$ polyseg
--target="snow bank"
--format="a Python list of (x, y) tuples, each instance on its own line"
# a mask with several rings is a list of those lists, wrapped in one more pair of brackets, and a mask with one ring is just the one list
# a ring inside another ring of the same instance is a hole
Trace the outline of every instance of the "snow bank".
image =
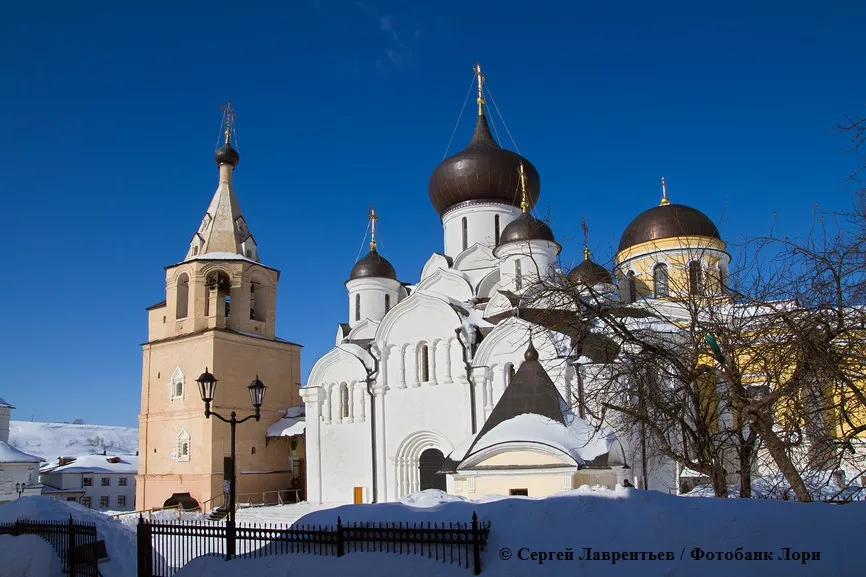
[(63, 577), (62, 565), (59, 556), (51, 544), (40, 537), (31, 535), (14, 536), (8, 535), (0, 535), (0, 577)]
[(12, 420), (10, 424), (10, 444), (25, 453), (41, 457), (46, 461), (52, 462), (61, 456), (73, 457), (94, 454), (102, 454), (105, 450), (108, 454), (127, 455), (135, 455), (138, 450), (138, 429), (134, 428), (92, 425), (79, 425), (64, 423), (27, 422)]
[[(862, 535), (866, 529), (866, 504), (835, 505), (761, 500), (685, 499), (652, 491), (622, 489), (615, 491), (591, 491), (585, 488), (542, 499), (504, 498), (483, 503), (430, 496), (433, 505), (422, 496), (411, 497), (420, 507), (402, 503), (351, 505), (314, 512), (298, 520), (298, 524), (334, 524), (338, 515), (345, 521), (470, 521), (473, 512), (492, 524), (487, 549), (482, 554), (482, 575), (509, 577), (536, 576), (568, 576), (729, 577), (732, 572), (740, 576), (785, 577), (862, 574)], [(177, 577), (233, 576), (284, 577), (312, 574), (350, 574), (354, 577), (406, 576), (421, 577), (472, 575), (467, 569), (418, 556), (378, 553), (347, 553), (343, 558), (299, 555), (227, 562), (215, 559), (197, 559), (179, 571)], [(599, 555), (638, 552), (638, 560), (606, 560), (582, 559), (586, 548)], [(724, 560), (724, 554), (770, 552), (774, 560)], [(784, 559), (784, 547), (793, 552), (820, 553), (820, 559), (805, 562)], [(698, 549), (704, 552), (722, 552), (722, 560), (693, 559), (692, 552)], [(640, 552), (670, 554), (671, 559), (640, 560)], [(574, 560), (555, 560), (556, 553), (573, 552)], [(538, 563), (541, 552), (554, 554), (554, 559)]]
[(18, 519), (67, 521), (71, 515), (74, 520), (80, 522), (94, 523), (97, 528), (97, 538), (104, 541), (110, 560), (98, 565), (103, 577), (124, 577), (135, 575), (137, 571), (136, 546), (136, 532), (117, 520), (73, 502), (67, 502), (43, 496), (32, 496), (11, 501), (0, 508), (0, 523), (13, 522)]

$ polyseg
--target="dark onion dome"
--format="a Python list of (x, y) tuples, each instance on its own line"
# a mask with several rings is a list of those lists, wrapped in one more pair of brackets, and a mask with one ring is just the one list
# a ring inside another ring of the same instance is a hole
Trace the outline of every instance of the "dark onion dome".
[(440, 216), (453, 206), (469, 201), (479, 201), (498, 202), (520, 207), (521, 197), (518, 175), (518, 167), (522, 161), (526, 174), (527, 200), (531, 209), (536, 204), (540, 191), (540, 177), (535, 167), (527, 160), (515, 152), (500, 147), (492, 135), (485, 115), (479, 114), (472, 139), (464, 150), (447, 158), (438, 165), (430, 177), (428, 188), (430, 200)]
[(678, 204), (663, 204), (646, 210), (636, 217), (626, 228), (621, 237), (618, 252), (641, 243), (660, 239), (690, 236), (710, 237), (721, 240), (720, 234), (716, 226), (711, 219), (701, 212), (689, 206)]
[(501, 233), (498, 246), (513, 242), (538, 240), (543, 241), (556, 242), (552, 231), (546, 223), (534, 217), (528, 212), (523, 212), (514, 220), (507, 225)]
[(396, 272), (391, 263), (379, 254), (375, 248), (372, 248), (367, 255), (356, 262), (351, 271), (350, 276), (350, 280), (362, 278), (385, 278), (397, 280)]
[(217, 164), (228, 164), (234, 167), (239, 163), (239, 154), (236, 150), (232, 148), (230, 144), (226, 143), (216, 151), (214, 157)]
[(592, 261), (589, 257), (589, 251), (585, 249), (584, 256), (584, 260), (567, 274), (567, 279), (570, 284), (575, 285), (582, 284), (588, 286), (594, 286), (598, 284), (614, 284), (612, 277), (608, 270), (604, 267)]

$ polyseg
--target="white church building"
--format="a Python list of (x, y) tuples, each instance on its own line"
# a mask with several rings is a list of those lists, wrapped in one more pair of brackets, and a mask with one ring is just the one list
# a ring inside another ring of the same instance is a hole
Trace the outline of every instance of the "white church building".
[[(540, 195), (540, 177), (533, 164), (518, 154), (500, 146), (489, 131), (479, 70), (478, 114), (474, 133), (466, 148), (437, 165), (429, 181), (429, 197), (443, 225), (444, 250), (430, 255), (416, 283), (401, 282), (391, 264), (376, 251), (376, 213), (371, 210), (372, 236), (369, 253), (356, 263), (347, 280), (348, 322), (338, 326), (334, 348), (317, 360), (301, 392), (306, 406), (307, 500), (329, 503), (392, 501), (419, 490), (437, 488), (468, 497), (490, 494), (542, 496), (584, 485), (638, 484), (645, 477), (648, 487), (668, 491), (676, 485), (673, 463), (654, 466), (650, 474), (642, 475), (635, 448), (608, 429), (584, 421), (577, 394), (604, 367), (585, 357), (574, 358), (571, 337), (544, 327), (519, 314), (518, 300), (537, 281), (562, 282), (565, 277), (556, 267), (560, 248), (550, 227), (530, 214)], [(640, 215), (623, 235), (620, 254), (657, 235), (719, 238), (712, 221), (692, 208), (667, 203), (666, 197), (661, 205)], [(566, 276), (576, 287), (589, 285), (603, 298), (622, 299), (622, 287), (635, 291), (618, 268), (615, 276), (590, 260), (586, 250), (585, 260)], [(679, 218), (684, 211), (694, 219)]]

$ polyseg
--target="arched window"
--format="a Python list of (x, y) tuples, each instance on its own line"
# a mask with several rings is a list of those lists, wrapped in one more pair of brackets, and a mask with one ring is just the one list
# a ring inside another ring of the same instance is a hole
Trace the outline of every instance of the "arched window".
[(192, 253), (194, 257), (195, 256), (198, 255), (199, 251), (199, 247), (194, 245)]
[(669, 285), (668, 268), (666, 264), (660, 263), (655, 266), (653, 272), (653, 283), (654, 297), (657, 298), (669, 297)]
[(422, 382), (429, 382), (430, 378), (429, 353), (429, 346), (425, 344), (420, 348), (419, 361), (419, 380)]
[(636, 277), (634, 271), (628, 271), (627, 276), (626, 274), (627, 280), (628, 302), (633, 303), (637, 301), (637, 292)]
[(497, 245), (499, 244), (501, 228), (500, 230), (500, 215), (494, 215), (494, 244)]
[(510, 385), (516, 373), (515, 366), (512, 364), (508, 364), (506, 372), (506, 386)]
[(728, 276), (727, 271), (724, 267), (720, 265), (718, 269), (719, 287), (719, 293), (726, 293), (728, 288)]
[(468, 247), (468, 222), (467, 217), (463, 217), (461, 222), (462, 230), (462, 250), (466, 250)]
[[(208, 293), (205, 313), (207, 317), (215, 314), (222, 301), (226, 318), (230, 317), (231, 309), (230, 303), (231, 299), (230, 291), (231, 289), (231, 282), (229, 276), (225, 273), (221, 271), (215, 271), (207, 275), (206, 286)], [(211, 308), (212, 304), (216, 308)], [(211, 299), (215, 300), (211, 303)]]
[(515, 286), (518, 290), (522, 289), (523, 285), (522, 272), (522, 267), (521, 262), (518, 258), (514, 261), (515, 275)]
[(386, 294), (385, 296), (384, 294), (385, 306), (385, 312), (387, 313), (390, 309), (390, 295)]
[(180, 368), (178, 366), (171, 375), (170, 386), (170, 395), (171, 399), (182, 399), (184, 396), (184, 376)]
[(345, 382), (340, 385), (340, 392), (341, 410), (342, 418), (348, 418), (350, 410), (349, 395), (349, 391), (348, 386)]
[(186, 273), (182, 273), (179, 278), (177, 285), (176, 298), (176, 319), (182, 319), (188, 317), (189, 285), (189, 278)]
[(360, 294), (356, 294), (355, 297), (355, 320), (360, 322), (361, 318), (361, 303)]
[(692, 295), (697, 295), (701, 294), (703, 289), (702, 282), (702, 274), (700, 261), (691, 261), (688, 266), (689, 282), (689, 293)]
[(173, 458), (178, 461), (190, 461), (190, 435), (185, 429), (181, 429), (176, 438), (176, 446), (171, 454)]

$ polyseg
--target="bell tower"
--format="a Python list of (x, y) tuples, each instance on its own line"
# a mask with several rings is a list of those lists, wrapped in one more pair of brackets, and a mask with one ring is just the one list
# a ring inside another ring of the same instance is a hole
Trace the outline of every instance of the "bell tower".
[[(268, 388), (259, 422), (249, 421), (237, 429), (237, 449), (238, 493), (287, 489), (291, 482), (291, 464), (280, 443), (266, 445), (266, 429), (281, 418), (289, 407), (299, 406), (300, 346), (275, 337), (276, 294), (280, 271), (261, 263), (257, 246), (242, 213), (234, 190), (233, 177), (240, 158), (234, 146), (236, 113), (229, 101), (223, 110), (224, 143), (214, 153), (220, 176), (217, 188), (181, 262), (165, 267), (166, 299), (148, 308), (148, 340), (143, 345), (142, 393), (139, 420), (139, 474), (137, 478), (136, 509), (165, 506), (165, 501), (191, 499), (207, 510), (222, 504), (211, 501), (223, 494), (224, 458), (229, 456), (229, 427), (215, 419), (206, 419), (195, 380), (207, 367), (222, 383), (213, 402), (214, 409), (235, 410), (240, 418), (253, 412), (247, 393), (247, 385), (258, 375)], [(247, 475), (243, 471), (264, 471)]]

